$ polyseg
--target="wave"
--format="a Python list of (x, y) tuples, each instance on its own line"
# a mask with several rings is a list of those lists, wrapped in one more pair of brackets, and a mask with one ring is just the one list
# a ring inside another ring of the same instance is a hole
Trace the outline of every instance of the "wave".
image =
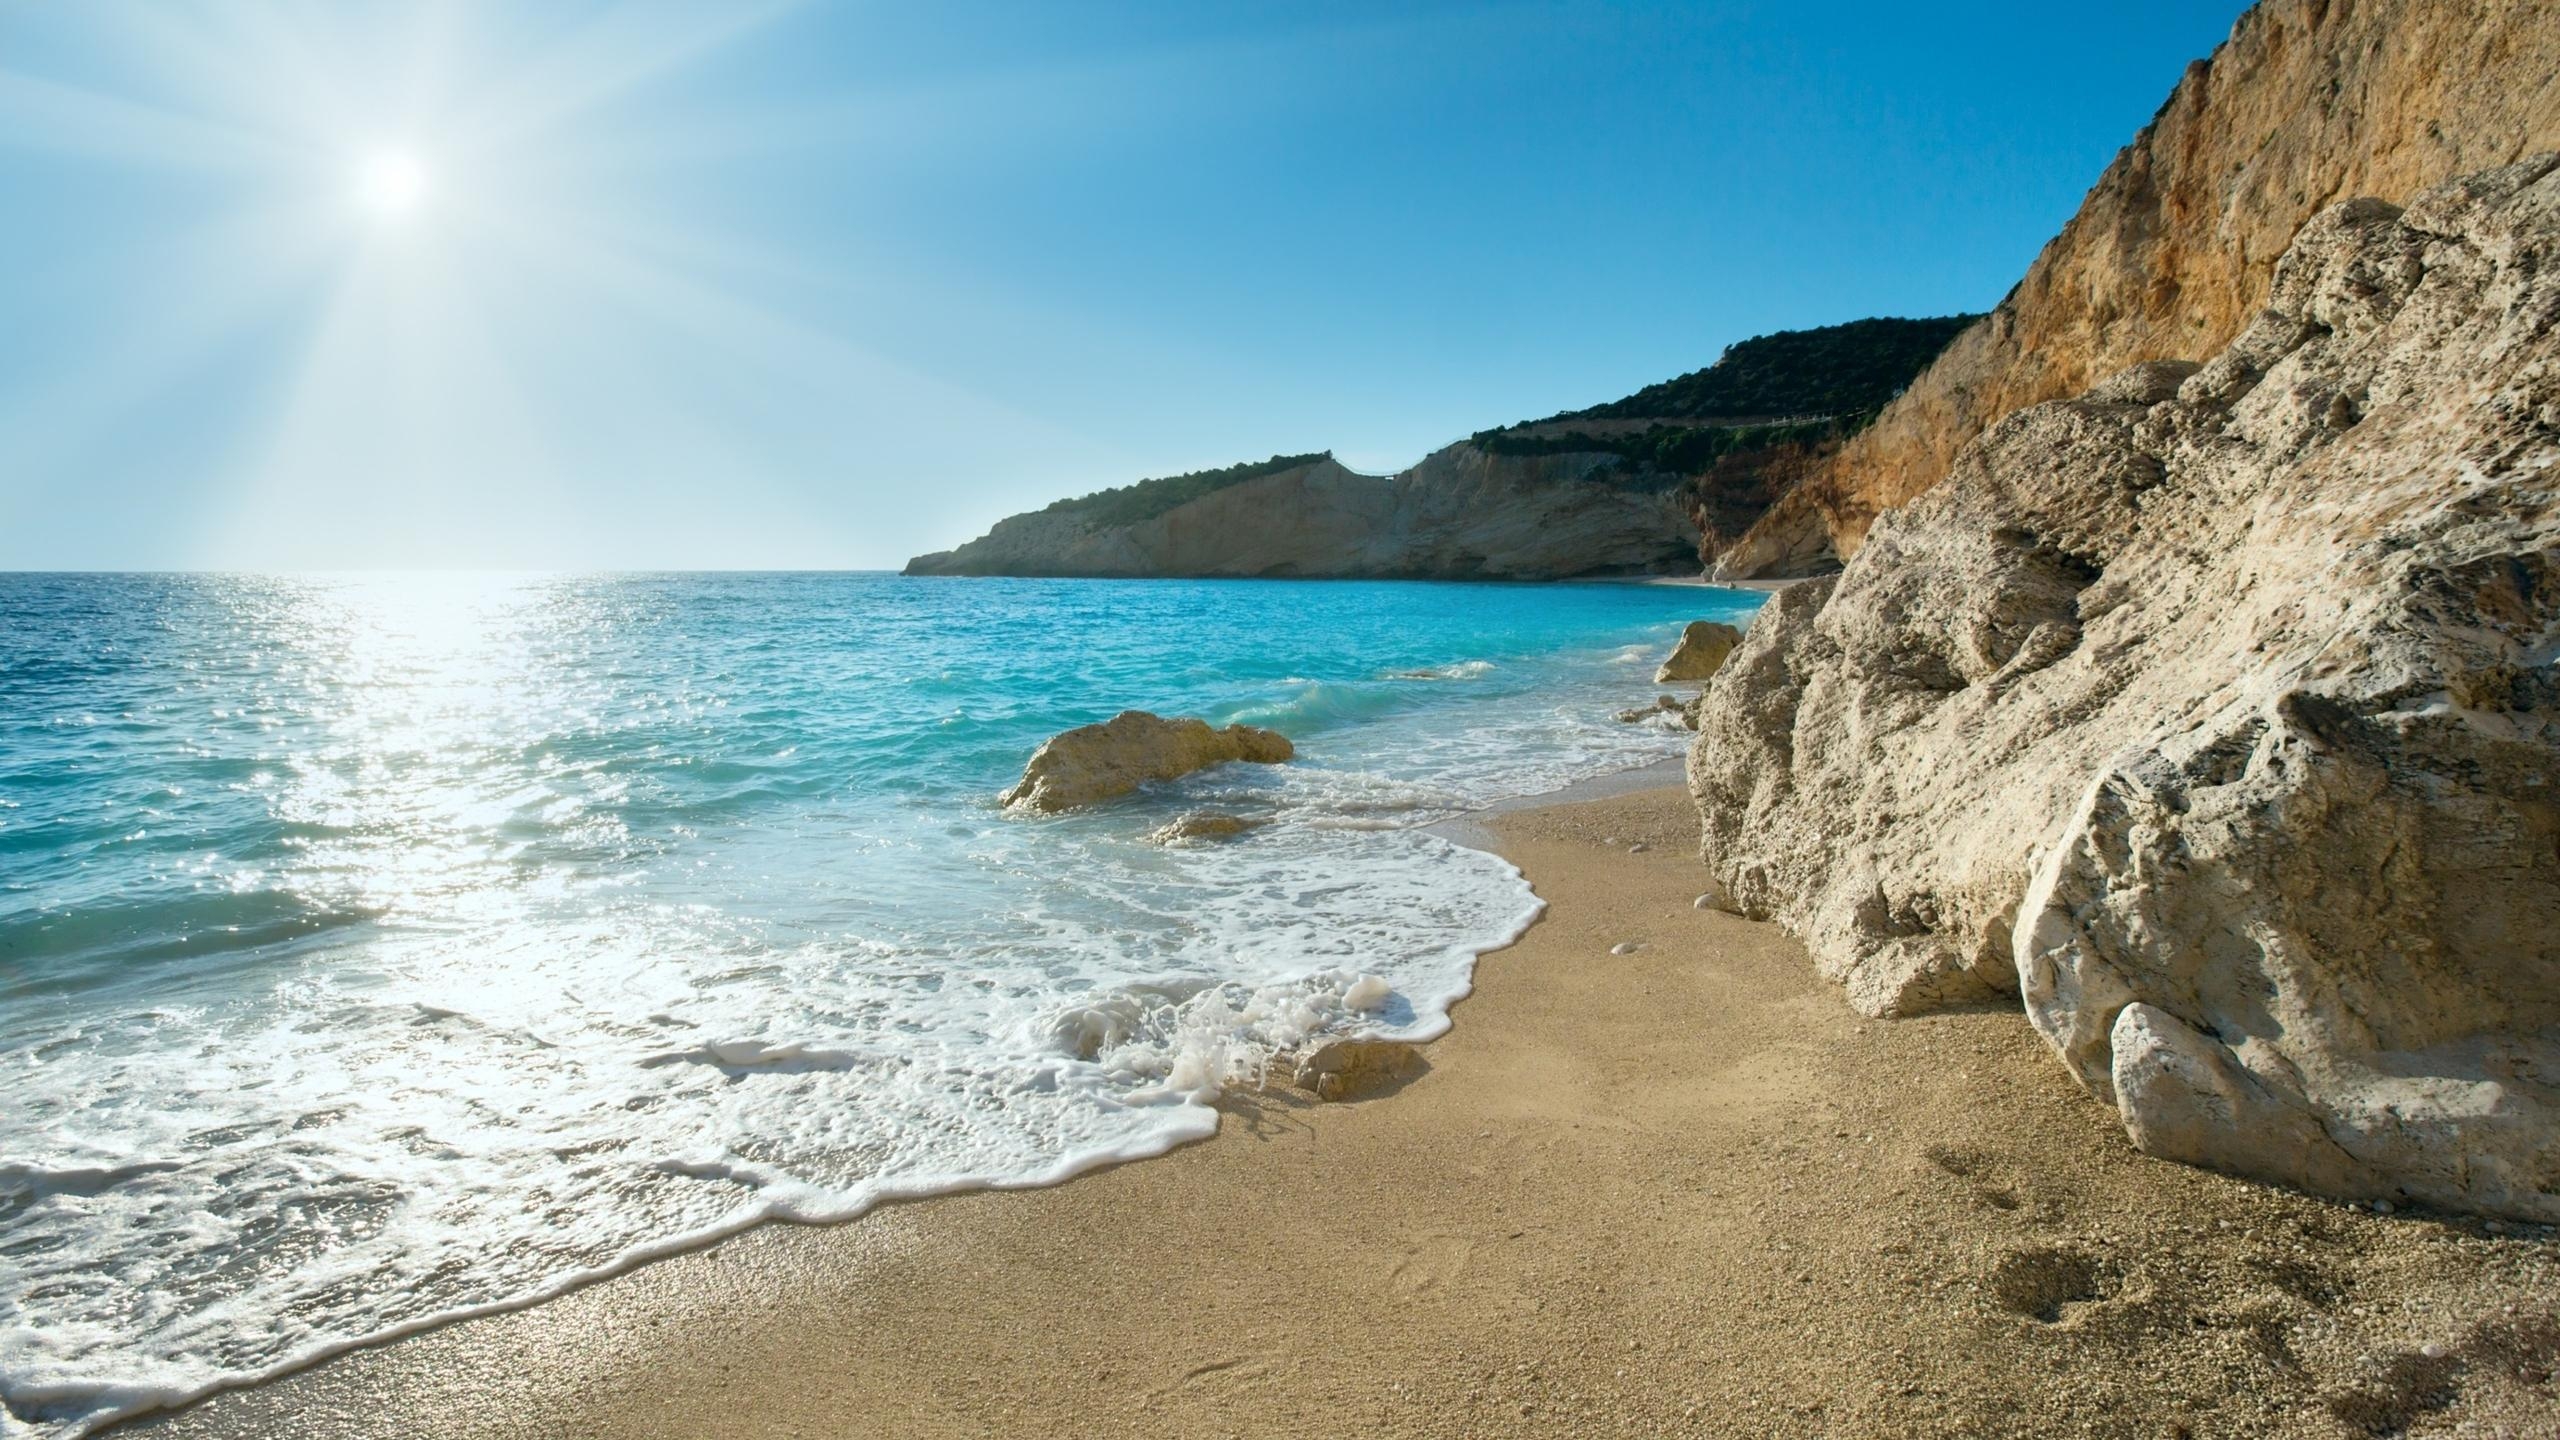
[(1498, 668), (1494, 662), (1480, 659), (1460, 662), (1444, 666), (1394, 670), (1387, 672), (1384, 678), (1395, 680), (1444, 681), (1480, 678)]
[[(541, 661), (445, 676), (353, 667), (288, 605), (269, 641), (323, 680), (272, 696), (229, 693), (240, 615), (217, 586), (122, 642), (215, 683), (171, 692), (202, 741), (180, 768), (122, 739), (102, 758), (45, 736), (26, 743), (52, 772), (111, 761), (144, 797), (186, 789), (143, 846), (100, 835), (143, 823), (104, 803), (79, 833), (44, 820), (74, 789), (25, 793), (4, 834), (43, 842), (0, 859), (29, 881), (0, 917), (0, 966), (0, 1054), (38, 1059), (0, 1112), (0, 1305), (44, 1323), (0, 1332), (0, 1399), (46, 1440), (464, 1316), (511, 1309), (769, 1219), (846, 1220), (892, 1198), (1042, 1185), (1209, 1135), (1217, 1096), (1331, 1034), (1436, 1035), (1481, 951), (1516, 937), (1539, 905), (1510, 867), (1413, 827), (1456, 811), (1671, 753), (1672, 737), (1608, 718), (1650, 693), (1611, 654), (1668, 622), (1672, 597), (1606, 587), (1472, 593), (1459, 611), (1436, 589), (1293, 589), (1290, 623), (1273, 627), (1262, 588), (1021, 584), (1001, 591), (832, 580), (739, 582), (561, 581), (521, 617)], [(1278, 815), (1245, 846), (1169, 850), (1139, 843), (1162, 809), (1142, 802), (1033, 828), (1004, 822), (984, 803), (1046, 734), (1127, 705), (1320, 735), (1292, 766), (1227, 766), (1176, 782), (1179, 799)], [(138, 1318), (114, 1277), (147, 1252), (161, 1312)], [(293, 1093), (254, 1084), (285, 1059), (314, 1079)], [(1410, 656), (1517, 656), (1384, 668), (1388, 645)], [(86, 1125), (102, 1148), (63, 1153), (51, 1138)], [(227, 953), (145, 966), (168, 943)], [(457, 744), (420, 747), (410, 729), (444, 726)], [(673, 603), (706, 582), (719, 603)]]
[(1207, 717), (1215, 724), (1248, 724), (1299, 736), (1367, 721), (1412, 704), (1416, 698), (1408, 691), (1384, 685), (1312, 680), (1302, 682), (1294, 694), (1278, 699), (1251, 701), (1214, 708)]
[(31, 1163), (0, 1162), (0, 1199), (14, 1199), (22, 1203), (57, 1195), (91, 1198), (132, 1179), (182, 1168), (177, 1161), (133, 1161), (119, 1164), (49, 1166)]
[(18, 962), (0, 982), (0, 998), (35, 990), (54, 996), (150, 983), (149, 971), (161, 962), (249, 956), (289, 942), (378, 920), (384, 912), (377, 906), (322, 903), (283, 891), (171, 890), (137, 899), (105, 900), (65, 908), (0, 914), (0, 951)]
[(698, 1064), (712, 1066), (734, 1074), (752, 1071), (791, 1073), (818, 1070), (846, 1070), (877, 1062), (878, 1057), (847, 1050), (794, 1042), (769, 1043), (758, 1039), (707, 1043), (700, 1046), (648, 1056), (639, 1062), (645, 1069), (674, 1064)]
[(1044, 1018), (1038, 1029), (1064, 1052), (1102, 1065), (1108, 1074), (1134, 1085), (1132, 1101), (1171, 1097), (1206, 1104), (1232, 1086), (1264, 1084), (1273, 1061), (1387, 1009), (1394, 989), (1382, 976), (1325, 971), (1294, 980), (1260, 986), (1174, 982), (1126, 987), (1100, 1000), (1077, 1004)]
[[(606, 1261), (555, 1272), (539, 1285), (502, 1299), (441, 1307), (356, 1335), (335, 1335), (293, 1349), (256, 1368), (105, 1382), (49, 1365), (34, 1374), (0, 1368), (1, 1430), (77, 1437), (158, 1409), (168, 1409), (459, 1320), (531, 1307), (665, 1256), (710, 1244), (770, 1221), (836, 1226), (886, 1204), (980, 1189), (1041, 1189), (1107, 1166), (1154, 1157), (1217, 1132), (1216, 1098), (1237, 1084), (1259, 1084), (1279, 1054), (1389, 1010), (1394, 988), (1381, 976), (1322, 973), (1274, 985), (1143, 983), (1049, 1016), (1037, 1029), (1051, 1049), (1092, 1061), (1115, 1083), (1117, 1108), (1150, 1116), (1153, 1121), (1055, 1154), (1028, 1168), (958, 1168), (875, 1178), (844, 1190), (815, 1183), (782, 1165), (713, 1145), (648, 1158), (639, 1167), (668, 1179), (735, 1191), (740, 1199), (714, 1221), (632, 1245)], [(827, 1071), (877, 1060), (816, 1045), (729, 1040), (647, 1058), (641, 1064), (702, 1063), (729, 1071)], [(188, 1166), (150, 1161), (92, 1168), (0, 1165), (0, 1197), (35, 1185), (53, 1194), (94, 1197), (122, 1180)], [(1031, 1089), (1052, 1089), (1052, 1076), (1040, 1076)]]

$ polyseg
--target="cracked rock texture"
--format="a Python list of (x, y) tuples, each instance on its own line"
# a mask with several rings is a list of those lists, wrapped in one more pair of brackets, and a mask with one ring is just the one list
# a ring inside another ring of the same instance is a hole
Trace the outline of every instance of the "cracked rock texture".
[(1775, 504), (1715, 560), (1720, 578), (1802, 574), (1855, 552), (1877, 517), (1938, 484), (1961, 449), (1994, 421), (2022, 407), (2071, 395), (2139, 361), (2209, 355), (2232, 341), (2265, 303), (2274, 266), (2300, 225), (2335, 200), (2364, 194), (2404, 198), (2434, 183), (2560, 147), (2560, 7), (2547, 0), (2268, 0), (2247, 12), (2211, 58), (2192, 65), (2159, 114), (2093, 185), (2080, 210), (1993, 313), (1966, 332), (1870, 426)]
[(1709, 688), (1688, 776), (1704, 822), (1704, 853), (1727, 905), (1795, 928), (1861, 1011), (1884, 1014), (2013, 996), (2083, 1086), (2117, 1105), (2133, 1140), (2150, 1153), (2329, 1192), (2560, 1222), (2560, 284), (2560, 159), (2544, 156), (2436, 186), (2406, 207), (2352, 199), (2314, 217), (2276, 268), (2268, 306), (2205, 364), (2155, 361), (1993, 425), (1929, 494), (1881, 518), (1843, 574), (1775, 595)]

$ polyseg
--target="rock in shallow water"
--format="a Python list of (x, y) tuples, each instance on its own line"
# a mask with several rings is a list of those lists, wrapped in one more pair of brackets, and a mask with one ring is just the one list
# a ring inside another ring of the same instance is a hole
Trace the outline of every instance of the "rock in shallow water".
[(1381, 1039), (1355, 1038), (1330, 1041), (1301, 1059), (1294, 1070), (1294, 1084), (1329, 1102), (1359, 1099), (1415, 1077), (1428, 1068), (1418, 1048), (1410, 1043)]
[(1788, 923), (1862, 1012), (1885, 1015), (2020, 992), (2030, 1017), (2085, 1087), (2118, 1105), (2135, 1142), (2154, 1153), (2341, 1195), (2399, 1195), (2542, 1221), (2560, 1220), (2560, 484), (2560, 161), (2545, 157), (2435, 188), (2402, 210), (2369, 199), (2335, 206), (2306, 226), (2281, 264), (2266, 313), (2207, 365), (2145, 364), (2080, 398), (2011, 415), (1967, 449), (1944, 484), (1881, 521), (1842, 575), (1774, 595), (1709, 691), (1689, 770), (1718, 887), (1743, 913)]
[(1659, 695), (1653, 704), (1621, 710), (1616, 717), (1621, 723), (1639, 723), (1652, 719), (1658, 714), (1683, 712), (1685, 705), (1677, 695)]
[(1106, 722), (1070, 729), (1043, 743), (1030, 759), (1021, 781), (998, 797), (1005, 807), (1055, 811), (1079, 807), (1131, 792), (1144, 783), (1168, 780), (1232, 760), (1266, 764), (1286, 762), (1295, 754), (1290, 740), (1276, 732), (1237, 724), (1219, 730), (1196, 718), (1165, 719), (1144, 711), (1125, 711)]
[(1266, 819), (1209, 811), (1191, 811), (1177, 817), (1151, 832), (1147, 838), (1150, 843), (1161, 846), (1182, 846), (1232, 838), (1268, 823)]

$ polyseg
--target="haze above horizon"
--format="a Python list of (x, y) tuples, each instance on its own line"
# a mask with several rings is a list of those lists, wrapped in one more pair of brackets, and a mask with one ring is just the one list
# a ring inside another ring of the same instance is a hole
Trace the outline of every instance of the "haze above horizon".
[(1701, 365), (1746, 336), (1879, 315), (1938, 315), (1993, 305), (2179, 78), (2229, 31), (2237, 2), (1970, 7), (1711, 5), (1323, 3), (1269, 11), (1148, 3), (877, 8), (770, 0), (718, 7), (563, 0), (354, 8), (278, 0), (0, 4), (0, 547), (0, 568), (888, 568), (1060, 496), (1276, 453), (1330, 449), (1352, 467), (1384, 472), (1479, 428), (1610, 400)]

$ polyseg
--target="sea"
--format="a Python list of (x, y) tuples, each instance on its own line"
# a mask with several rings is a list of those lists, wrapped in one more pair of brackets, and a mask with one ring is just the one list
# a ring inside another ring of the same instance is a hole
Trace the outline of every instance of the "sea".
[[(1684, 621), (1747, 618), (1759, 595), (1664, 585), (912, 579), (880, 574), (471, 575), (0, 575), (0, 1430), (52, 1440), (461, 1316), (514, 1307), (763, 1221), (842, 1222), (889, 1198), (1046, 1183), (1210, 1135), (1223, 1089), (1260, 1082), (1274, 1055), (1336, 1033), (1437, 1034), (1479, 954), (1516, 938), (1540, 905), (1512, 866), (1428, 827), (1494, 802), (1676, 757), (1685, 736), (1664, 718), (1625, 723)], [(1297, 743), (1293, 764), (1223, 766), (1079, 813), (1010, 815), (995, 800), (1044, 737), (1133, 708), (1276, 728)], [(1150, 833), (1195, 808), (1260, 822), (1221, 844), (1162, 845)]]

